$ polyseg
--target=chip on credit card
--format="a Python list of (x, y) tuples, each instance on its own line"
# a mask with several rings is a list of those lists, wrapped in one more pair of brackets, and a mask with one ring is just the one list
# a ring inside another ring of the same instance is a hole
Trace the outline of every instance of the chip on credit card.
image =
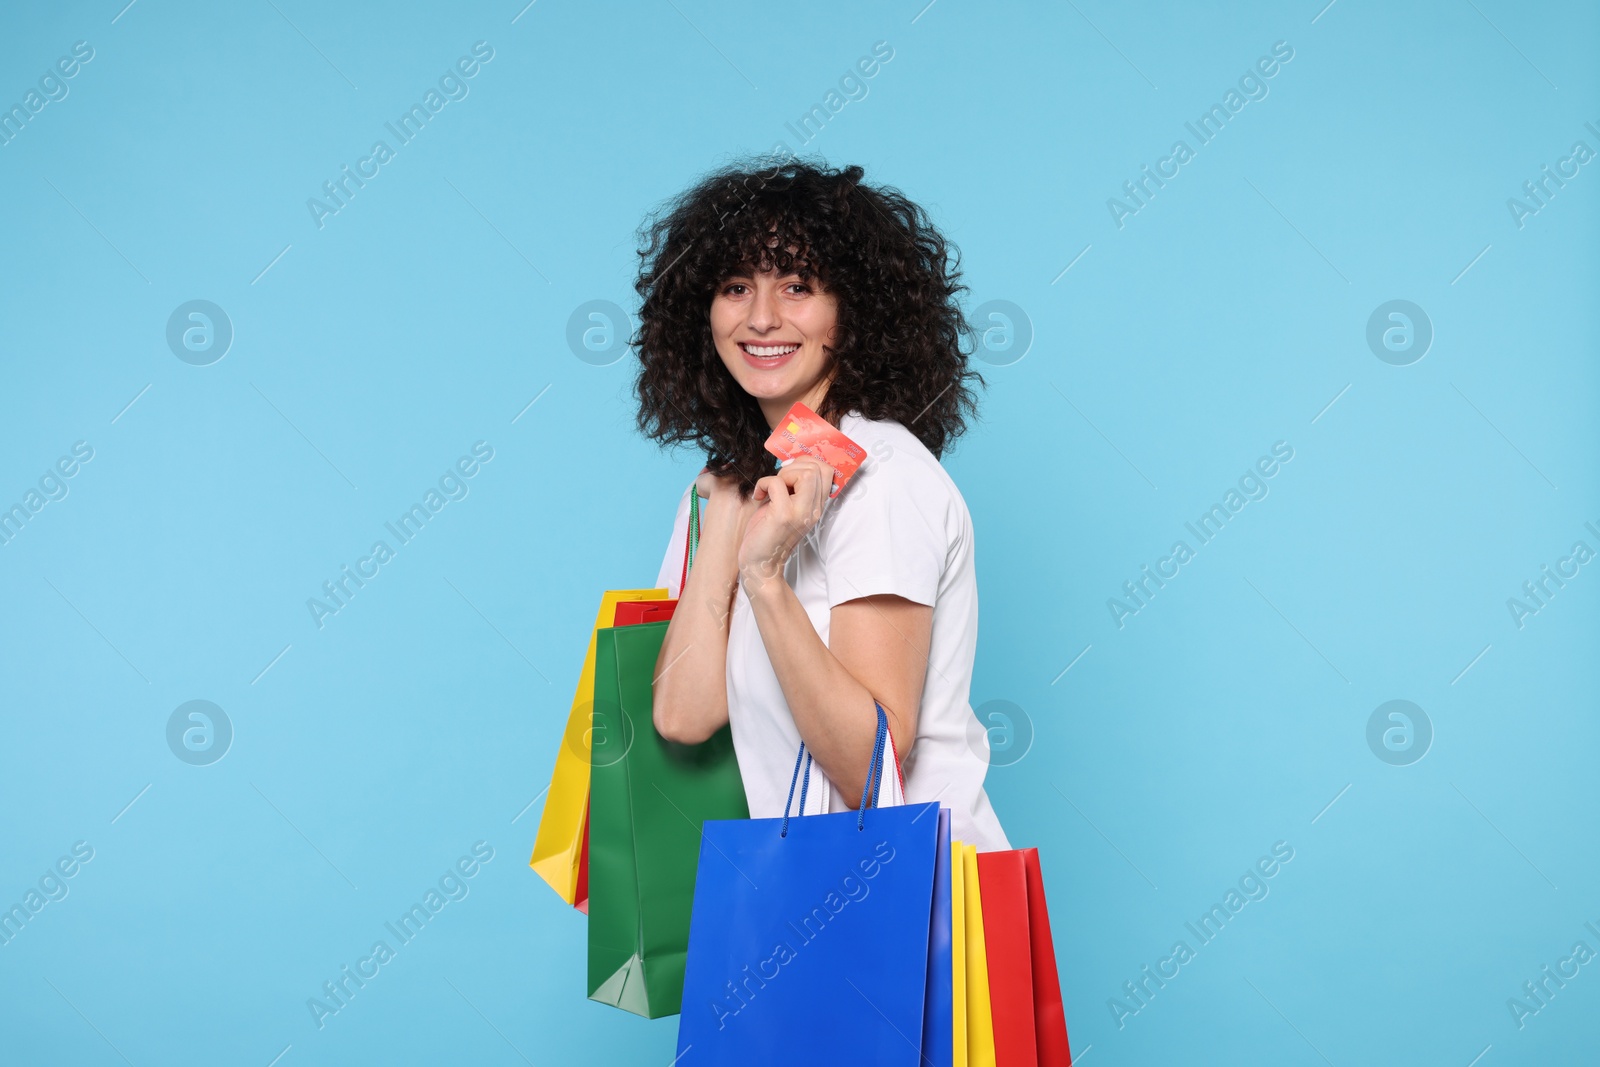
[(804, 455), (818, 459), (833, 469), (833, 482), (829, 497), (836, 497), (856, 471), (866, 456), (865, 450), (801, 402), (796, 402), (779, 423), (765, 443), (765, 448), (781, 460), (789, 460)]

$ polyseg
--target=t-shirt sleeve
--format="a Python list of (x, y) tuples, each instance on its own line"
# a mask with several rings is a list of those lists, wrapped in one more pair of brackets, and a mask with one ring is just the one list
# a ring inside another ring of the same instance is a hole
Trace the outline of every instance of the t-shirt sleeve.
[(683, 573), (683, 563), (688, 534), (689, 493), (695, 490), (692, 482), (681, 496), (673, 528), (656, 582), (656, 587), (666, 587), (669, 591), (669, 598), (677, 598), (681, 592), (680, 585)]
[[(952, 547), (947, 530), (953, 502), (948, 484), (909, 455), (880, 459), (873, 454), (840, 496), (826, 506), (834, 509), (819, 547), (830, 609), (851, 599), (880, 594), (893, 594), (933, 607)], [(878, 464), (869, 475), (865, 465)]]

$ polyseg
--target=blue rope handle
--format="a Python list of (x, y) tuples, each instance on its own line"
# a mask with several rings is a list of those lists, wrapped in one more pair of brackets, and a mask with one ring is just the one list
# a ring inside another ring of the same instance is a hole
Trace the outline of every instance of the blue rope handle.
[(801, 790), (797, 814), (803, 816), (809, 785), (809, 775), (813, 762), (809, 750), (806, 755), (806, 761), (805, 770), (801, 782)]
[(869, 790), (873, 807), (878, 807), (879, 791), (884, 768), (883, 760), (888, 732), (888, 726), (886, 714), (880, 703), (874, 700), (878, 721), (873, 755), (858, 808), (858, 830), (863, 830)]
[[(880, 704), (874, 700), (878, 720), (872, 758), (858, 808), (858, 830), (864, 830), (864, 818), (869, 799), (872, 807), (878, 807), (879, 795), (884, 769), (884, 755), (889, 731), (886, 713)], [(803, 815), (812, 763), (812, 759), (803, 741), (799, 748), (786, 801), (779, 837), (786, 837), (796, 782), (800, 781), (801, 789), (800, 807), (796, 815)], [(802, 761), (806, 767), (803, 781), (800, 774)]]
[(798, 753), (784, 812), (780, 833), (780, 837), (786, 837), (791, 805), (794, 797), (795, 783), (799, 776), (802, 758), (805, 762), (805, 780), (801, 788), (801, 798), (799, 814), (803, 814), (804, 805), (809, 783), (809, 775), (812, 762), (810, 755), (802, 742)]

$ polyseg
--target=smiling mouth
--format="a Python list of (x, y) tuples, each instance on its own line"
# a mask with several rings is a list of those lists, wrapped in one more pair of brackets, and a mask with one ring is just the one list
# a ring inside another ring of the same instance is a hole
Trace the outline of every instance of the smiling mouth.
[(800, 345), (791, 343), (783, 343), (767, 345), (759, 345), (747, 342), (740, 342), (739, 347), (748, 356), (764, 360), (775, 360), (797, 351)]

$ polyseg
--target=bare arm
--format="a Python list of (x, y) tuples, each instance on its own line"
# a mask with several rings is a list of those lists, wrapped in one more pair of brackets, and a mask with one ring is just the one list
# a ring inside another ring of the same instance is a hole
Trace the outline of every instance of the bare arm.
[[(877, 725), (874, 698), (884, 707), (897, 748), (905, 752), (915, 733), (924, 684), (933, 608), (889, 593), (847, 601), (833, 608), (830, 615), (830, 646), (823, 643), (791, 587), (777, 579), (754, 589), (747, 585), (758, 626), (787, 704), (808, 750), (850, 808), (858, 805), (873, 751)], [(884, 775), (896, 773), (886, 752)]]
[(740, 499), (735, 482), (702, 473), (695, 491), (708, 490), (711, 496), (702, 505), (699, 545), (659, 653), (653, 685), (653, 722), (660, 736), (679, 743), (701, 743), (729, 722), (726, 682), (726, 658), (732, 599), (737, 589), (737, 550), (747, 519), (755, 504)]
[(755, 496), (767, 500), (749, 526), (740, 551), (739, 572), (771, 662), (796, 725), (814, 759), (852, 808), (859, 803), (877, 733), (874, 700), (883, 705), (898, 747), (905, 752), (915, 736), (931, 638), (933, 608), (896, 595), (880, 594), (845, 601), (830, 611), (830, 644), (824, 644), (795, 594), (782, 575), (782, 563), (819, 518), (831, 471), (814, 461), (798, 460), (758, 484)]

